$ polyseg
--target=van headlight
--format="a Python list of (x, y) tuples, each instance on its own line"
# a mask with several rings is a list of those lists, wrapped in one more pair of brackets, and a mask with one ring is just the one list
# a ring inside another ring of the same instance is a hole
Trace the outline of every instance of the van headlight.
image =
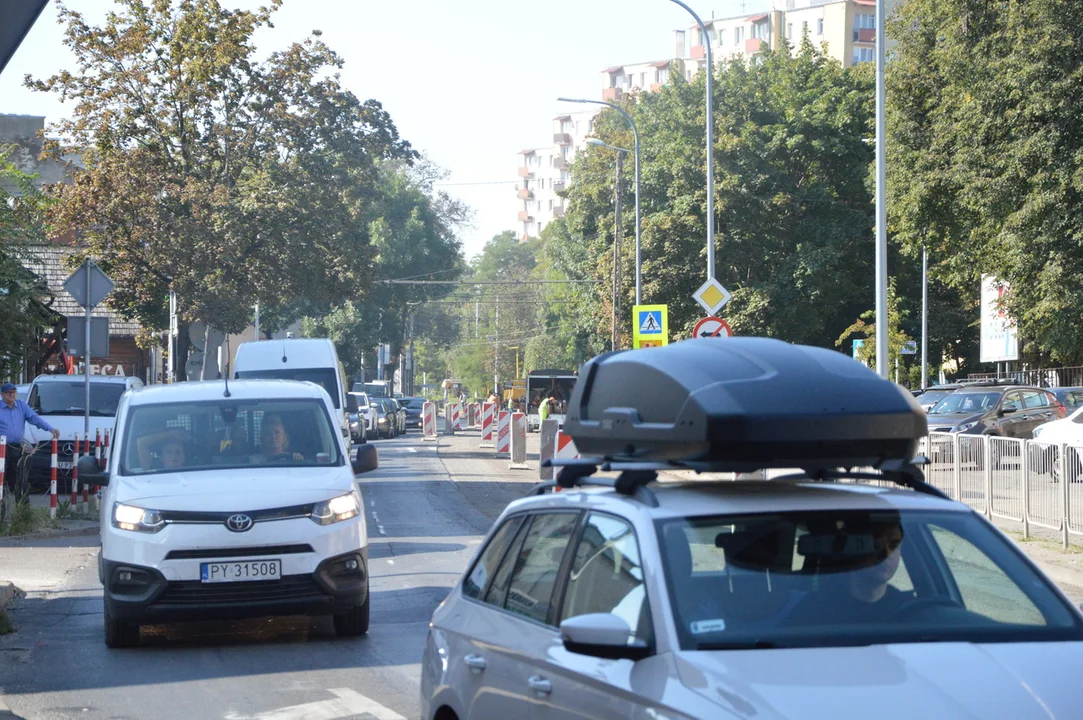
[(350, 519), (359, 515), (361, 508), (361, 499), (359, 491), (355, 490), (349, 493), (338, 496), (322, 502), (316, 503), (310, 516), (313, 521), (320, 525), (328, 525)]
[(164, 528), (165, 523), (159, 511), (146, 509), (117, 502), (113, 506), (112, 521), (114, 527), (125, 530), (151, 533), (155, 533)]

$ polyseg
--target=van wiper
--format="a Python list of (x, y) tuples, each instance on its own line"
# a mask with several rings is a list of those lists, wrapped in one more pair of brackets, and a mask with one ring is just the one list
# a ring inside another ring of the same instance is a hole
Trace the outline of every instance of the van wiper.
[(758, 640), (746, 641), (712, 642), (701, 643), (697, 644), (696, 649), (702, 651), (737, 650), (774, 649), (778, 647), (776, 643), (771, 641), (756, 639)]

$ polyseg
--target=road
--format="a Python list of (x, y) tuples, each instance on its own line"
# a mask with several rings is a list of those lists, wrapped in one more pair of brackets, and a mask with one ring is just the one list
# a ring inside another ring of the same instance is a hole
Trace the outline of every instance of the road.
[(508, 473), (506, 461), (478, 461), (446, 445), (439, 452), (415, 434), (379, 443), (381, 468), (361, 478), (370, 531), (372, 627), (366, 638), (337, 639), (329, 620), (296, 618), (161, 626), (144, 629), (142, 648), (110, 651), (102, 642), (102, 602), (95, 561), (97, 537), (0, 542), (0, 568), (30, 594), (11, 612), (20, 632), (0, 639), (0, 698), (16, 716), (27, 718), (267, 718), (416, 718), (419, 664), (429, 617), (460, 574), (492, 522), (508, 502), (524, 494), (537, 472)]

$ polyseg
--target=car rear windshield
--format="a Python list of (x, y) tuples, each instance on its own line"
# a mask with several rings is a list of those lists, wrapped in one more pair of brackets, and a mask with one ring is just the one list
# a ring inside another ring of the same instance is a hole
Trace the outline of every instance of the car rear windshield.
[(984, 412), (994, 408), (1000, 400), (1001, 393), (995, 392), (954, 392), (936, 403), (931, 410), (931, 414), (944, 413)]
[(284, 368), (274, 369), (237, 371), (236, 376), (241, 379), (276, 379), (312, 382), (324, 388), (331, 398), (334, 407), (338, 409), (340, 405), (337, 375), (335, 371), (329, 368)]
[(669, 592), (683, 649), (701, 650), (941, 641), (985, 642), (1083, 639), (1083, 629), (1074, 614), (1045, 580), (1034, 572), (1008, 544), (979, 519), (964, 512), (877, 511), (798, 512), (762, 515), (694, 517), (658, 521), (658, 532)]
[[(68, 382), (46, 382), (38, 383), (31, 392), (28, 403), (39, 415), (84, 415), (85, 404), (85, 386), (83, 380)], [(122, 383), (113, 383), (91, 382), (90, 393), (90, 416), (115, 416), (121, 398), (127, 387)]]
[(425, 401), (425, 398), (415, 397), (400, 398), (400, 402), (410, 409), (417, 410), (421, 410)]
[(343, 458), (325, 406), (321, 401), (310, 399), (284, 400), (232, 400), (224, 399), (209, 402), (141, 405), (132, 408), (126, 420), (120, 472), (126, 475), (138, 475), (229, 468), (262, 468), (280, 466), (317, 466), (342, 465)]

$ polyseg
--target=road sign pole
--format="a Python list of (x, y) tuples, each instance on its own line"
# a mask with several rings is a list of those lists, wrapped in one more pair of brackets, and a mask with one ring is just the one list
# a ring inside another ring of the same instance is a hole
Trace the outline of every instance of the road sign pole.
[[(85, 308), (85, 323), (83, 357), (84, 363), (84, 396), (85, 401), (84, 414), (84, 433), (89, 438), (90, 422), (90, 358), (91, 336), (91, 315), (92, 305), (88, 302)], [(89, 300), (91, 296), (91, 288), (92, 272), (86, 272), (86, 295)]]

